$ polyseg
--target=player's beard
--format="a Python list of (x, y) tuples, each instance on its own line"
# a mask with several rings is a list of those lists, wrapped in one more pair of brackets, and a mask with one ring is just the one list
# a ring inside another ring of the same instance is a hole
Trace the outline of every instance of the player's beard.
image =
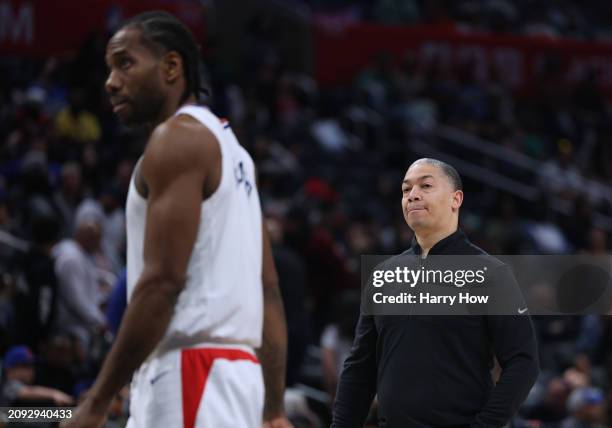
[(165, 103), (165, 95), (156, 85), (148, 85), (142, 87), (135, 96), (131, 98), (130, 102), (132, 110), (130, 114), (119, 118), (121, 123), (126, 127), (133, 130), (137, 130), (143, 128), (150, 128), (155, 121), (159, 120), (160, 115)]

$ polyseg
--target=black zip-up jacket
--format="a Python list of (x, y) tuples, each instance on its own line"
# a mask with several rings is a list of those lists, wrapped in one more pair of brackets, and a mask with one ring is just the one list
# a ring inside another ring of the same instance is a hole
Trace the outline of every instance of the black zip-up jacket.
[[(536, 339), (530, 317), (525, 315), (453, 316), (367, 316), (362, 313), (357, 325), (353, 347), (341, 373), (333, 414), (332, 428), (362, 428), (375, 393), (378, 399), (379, 428), (470, 427), (502, 427), (508, 422), (526, 397), (539, 374)], [(481, 255), (495, 259), (470, 242), (462, 231), (458, 230), (432, 247), (428, 255)], [(512, 271), (499, 261), (497, 274), (510, 284), (516, 284)], [(494, 385), (490, 374), (495, 355), (502, 369), (498, 382)], [(403, 254), (418, 255), (421, 250), (415, 239), (411, 248)]]

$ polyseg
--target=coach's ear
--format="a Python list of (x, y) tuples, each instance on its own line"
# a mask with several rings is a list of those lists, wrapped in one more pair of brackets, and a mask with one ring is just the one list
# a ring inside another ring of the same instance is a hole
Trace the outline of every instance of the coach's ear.
[(462, 190), (457, 190), (453, 193), (451, 206), (453, 210), (458, 210), (462, 204), (464, 195)]
[(170, 51), (163, 56), (162, 63), (162, 70), (164, 78), (167, 83), (172, 84), (176, 82), (183, 74), (183, 64), (182, 57), (178, 53), (174, 51)]

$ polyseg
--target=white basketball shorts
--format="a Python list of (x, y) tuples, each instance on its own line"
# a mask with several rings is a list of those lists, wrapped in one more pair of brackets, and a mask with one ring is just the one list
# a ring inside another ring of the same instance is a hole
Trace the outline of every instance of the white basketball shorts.
[(126, 428), (260, 428), (262, 424), (264, 397), (264, 387), (261, 367), (254, 353), (246, 347), (226, 347), (214, 345), (213, 347), (188, 348), (167, 352), (143, 364), (133, 377), (130, 394), (130, 417)]

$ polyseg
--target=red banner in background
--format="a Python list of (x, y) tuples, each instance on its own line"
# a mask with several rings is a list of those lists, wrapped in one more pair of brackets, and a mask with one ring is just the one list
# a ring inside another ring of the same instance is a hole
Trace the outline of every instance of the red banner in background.
[(191, 28), (198, 40), (202, 40), (204, 34), (203, 25), (204, 6), (194, 0), (81, 0), (0, 0), (0, 53), (7, 55), (42, 56), (69, 54), (77, 50), (90, 35), (95, 32), (106, 33), (127, 17), (143, 11), (160, 9), (170, 12)]
[(612, 97), (612, 43), (585, 42), (565, 39), (557, 40), (516, 36), (507, 36), (482, 33), (461, 33), (455, 30), (427, 26), (419, 27), (392, 27), (362, 24), (356, 24), (337, 31), (320, 27), (315, 30), (316, 68), (317, 79), (324, 85), (350, 83), (353, 77), (370, 64), (377, 53), (390, 52), (398, 61), (408, 52), (413, 53), (418, 63), (426, 64), (435, 58), (450, 65), (456, 65), (472, 61), (475, 65), (478, 79), (486, 79), (494, 66), (514, 89), (519, 90), (528, 88), (547, 59), (553, 56), (563, 61), (563, 80), (570, 84), (580, 80), (588, 70), (595, 69), (598, 73), (598, 84)]

